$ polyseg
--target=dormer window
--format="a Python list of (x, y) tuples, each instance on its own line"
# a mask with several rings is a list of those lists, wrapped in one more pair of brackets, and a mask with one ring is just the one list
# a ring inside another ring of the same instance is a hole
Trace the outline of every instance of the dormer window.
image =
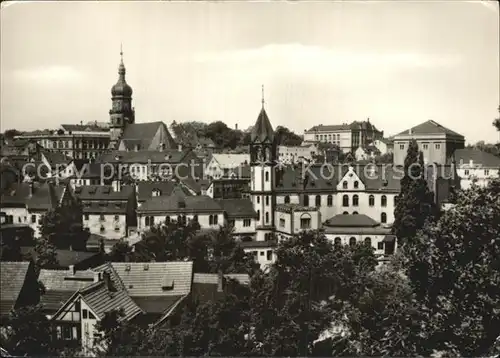
[(152, 192), (152, 196), (155, 197), (159, 196), (161, 195), (161, 191), (158, 189), (153, 189)]
[(173, 290), (174, 286), (174, 281), (171, 277), (167, 276), (162, 280), (162, 285), (161, 287), (163, 291), (172, 290)]

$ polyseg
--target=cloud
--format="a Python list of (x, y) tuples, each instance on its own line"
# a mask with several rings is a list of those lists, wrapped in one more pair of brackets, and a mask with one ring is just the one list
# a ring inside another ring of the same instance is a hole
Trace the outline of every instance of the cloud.
[(371, 70), (375, 69), (424, 68), (430, 68), (454, 65), (460, 61), (458, 57), (446, 55), (433, 55), (417, 53), (388, 53), (341, 51), (315, 46), (307, 46), (300, 44), (271, 44), (258, 48), (198, 54), (192, 59), (195, 63), (219, 65), (226, 67), (236, 67), (241, 70), (262, 69), (275, 73), (288, 73), (292, 72), (297, 74), (312, 75), (316, 74), (321, 75), (340, 73), (346, 71)]
[(72, 67), (68, 66), (50, 66), (46, 67), (29, 68), (25, 69), (15, 70), (13, 74), (15, 78), (25, 81), (32, 81), (36, 82), (53, 84), (56, 83), (69, 83), (80, 82), (84, 80), (84, 77), (82, 73)]

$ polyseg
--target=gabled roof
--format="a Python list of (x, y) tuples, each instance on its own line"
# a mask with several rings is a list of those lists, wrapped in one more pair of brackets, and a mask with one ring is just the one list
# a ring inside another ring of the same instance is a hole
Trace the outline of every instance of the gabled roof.
[[(153, 197), (142, 204), (140, 208), (136, 210), (141, 213), (148, 212), (173, 213), (191, 213), (214, 212), (222, 212), (223, 210), (215, 200), (207, 196), (188, 196), (181, 198), (176, 195), (172, 195), (167, 197), (162, 196), (158, 197)], [(179, 203), (184, 203), (185, 208)]]
[(64, 186), (56, 186), (51, 183), (42, 183), (44, 184), (33, 183), (33, 195), (30, 196), (31, 189), (30, 188), (31, 183), (15, 183), (12, 187), (5, 191), (1, 198), (1, 206), (8, 206), (25, 207), (31, 210), (48, 210), (57, 207), (64, 191)]
[(468, 148), (466, 149), (456, 149), (453, 155), (454, 156), (455, 164), (459, 167), (463, 165), (465, 167), (471, 164), (471, 160), (473, 166), (479, 166), (487, 168), (500, 168), (500, 158), (490, 153), (485, 152), (477, 149)]
[(114, 191), (112, 186), (90, 185), (76, 187), (74, 194), (82, 201), (92, 200), (113, 201), (127, 201), (135, 191), (135, 187), (131, 185), (125, 185), (121, 187), (120, 191)]
[(109, 132), (109, 128), (107, 128), (95, 125), (89, 124), (85, 125), (71, 124), (62, 124), (61, 127), (64, 130), (70, 132), (68, 131), (75, 132)]
[[(193, 271), (193, 261), (170, 261), (172, 262), (126, 263), (120, 263), (114, 262), (95, 268), (94, 271), (100, 272), (109, 264), (118, 276), (124, 287), (131, 297), (148, 297), (171, 296), (183, 296), (190, 293)], [(165, 280), (172, 281), (173, 285), (172, 289), (162, 290)]]
[(256, 218), (257, 214), (253, 207), (251, 200), (247, 199), (221, 199), (216, 201), (222, 208), (226, 213), (229, 218)]
[(58, 165), (68, 165), (71, 161), (72, 163), (73, 159), (62, 154), (63, 153), (57, 152), (52, 152), (45, 150), (41, 152), (42, 157), (44, 157), (51, 168), (55, 168), (57, 164)]
[(152, 194), (153, 190), (159, 190), (161, 196), (167, 196), (171, 195), (176, 185), (176, 183), (172, 181), (139, 181), (137, 184), (137, 189), (138, 201), (144, 201), (153, 197)]
[(159, 122), (139, 123), (133, 123), (126, 126), (120, 141), (125, 145), (126, 149), (133, 150), (136, 145), (140, 145), (141, 150), (156, 150), (160, 148), (150, 148), (153, 140), (158, 132), (159, 130), (163, 131), (164, 135), (161, 141), (165, 145), (165, 149), (177, 149), (177, 144), (171, 135), (165, 123), (158, 121)]
[(251, 142), (254, 143), (254, 142), (261, 143), (267, 141), (274, 142), (274, 131), (266, 112), (263, 107), (260, 112), (256, 122), (252, 129), (251, 134)]
[(334, 227), (374, 227), (379, 225), (379, 223), (367, 216), (363, 214), (357, 214), (353, 215), (349, 214), (343, 214), (345, 215), (340, 214), (333, 217), (327, 220), (324, 224), (325, 226)]
[(23, 289), (30, 265), (30, 262), (0, 262), (0, 316), (4, 316), (9, 314), (10, 310), (14, 308), (22, 289)]
[(317, 132), (327, 132), (345, 130), (350, 130), (351, 128), (349, 124), (331, 125), (325, 125), (319, 124), (321, 125), (314, 126), (308, 130), (307, 129), (306, 133)]
[(417, 135), (438, 134), (445, 134), (447, 135), (463, 137), (462, 135), (447, 128), (432, 120), (427, 121), (422, 123), (416, 126), (402, 132), (393, 137), (412, 135)]
[(39, 276), (39, 280), (43, 285), (45, 291), (40, 300), (44, 310), (51, 311), (56, 311), (77, 291), (93, 284), (94, 282), (94, 274), (91, 270), (83, 271), (77, 271), (73, 274), (66, 270), (55, 270), (41, 269)]

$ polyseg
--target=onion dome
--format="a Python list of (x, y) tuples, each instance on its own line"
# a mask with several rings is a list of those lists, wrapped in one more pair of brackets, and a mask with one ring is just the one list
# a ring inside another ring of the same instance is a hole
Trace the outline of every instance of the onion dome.
[(133, 92), (131, 87), (127, 84), (125, 78), (126, 70), (123, 61), (123, 53), (122, 51), (120, 52), (121, 60), (118, 71), (119, 77), (119, 78), (117, 82), (111, 89), (111, 93), (113, 97), (121, 96), (122, 97), (131, 97)]

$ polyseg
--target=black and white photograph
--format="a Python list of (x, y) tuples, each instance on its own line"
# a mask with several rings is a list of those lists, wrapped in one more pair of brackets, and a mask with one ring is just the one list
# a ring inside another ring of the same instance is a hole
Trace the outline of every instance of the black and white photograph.
[(500, 9), (498, 0), (277, 1), (2, 1), (0, 16), (0, 357), (143, 357), (147, 356), (292, 357), (500, 357)]

